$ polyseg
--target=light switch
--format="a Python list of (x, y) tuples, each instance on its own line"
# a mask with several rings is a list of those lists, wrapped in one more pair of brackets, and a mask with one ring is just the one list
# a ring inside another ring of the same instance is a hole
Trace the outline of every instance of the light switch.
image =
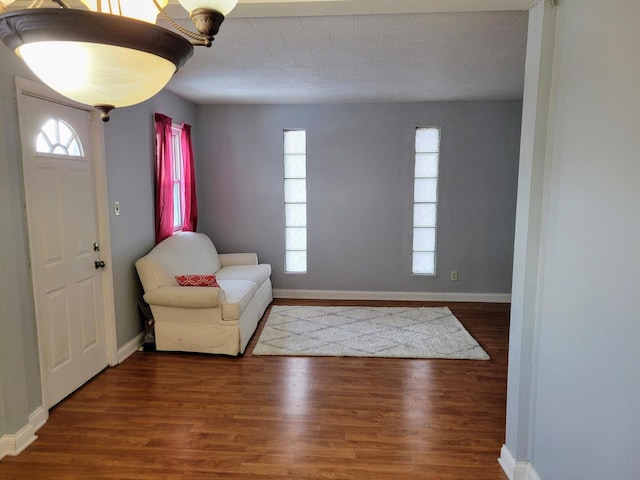
[(120, 205), (118, 201), (114, 202), (114, 212), (116, 216), (119, 216), (120, 214)]

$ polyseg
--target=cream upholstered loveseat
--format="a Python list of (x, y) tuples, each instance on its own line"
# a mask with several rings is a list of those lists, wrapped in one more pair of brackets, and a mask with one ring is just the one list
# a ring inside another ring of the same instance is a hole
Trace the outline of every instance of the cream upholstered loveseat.
[[(264, 312), (272, 300), (271, 265), (258, 263), (256, 253), (219, 254), (209, 237), (201, 233), (182, 232), (166, 239), (157, 245), (146, 255), (137, 261), (135, 265), (144, 289), (144, 299), (150, 306), (155, 322), (156, 349), (161, 350), (184, 351), (235, 355), (243, 353)], [(214, 274), (220, 287), (195, 287), (179, 286), (176, 275)]]

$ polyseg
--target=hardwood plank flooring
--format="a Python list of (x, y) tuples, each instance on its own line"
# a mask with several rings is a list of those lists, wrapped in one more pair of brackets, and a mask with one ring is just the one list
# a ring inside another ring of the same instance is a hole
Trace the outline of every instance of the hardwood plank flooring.
[(20, 455), (0, 460), (0, 480), (80, 479), (253, 480), (300, 479), (375, 480), (400, 479), (439, 480), (506, 480), (497, 460), (504, 440), (509, 304), (398, 302), (381, 302), (276, 300), (274, 304), (425, 306), (447, 305), (492, 358), (488, 361), (304, 357), (264, 357), (251, 355), (266, 315), (243, 356), (235, 358), (185, 353), (137, 352), (116, 368), (109, 368), (51, 410), (48, 423), (38, 432), (39, 439)]

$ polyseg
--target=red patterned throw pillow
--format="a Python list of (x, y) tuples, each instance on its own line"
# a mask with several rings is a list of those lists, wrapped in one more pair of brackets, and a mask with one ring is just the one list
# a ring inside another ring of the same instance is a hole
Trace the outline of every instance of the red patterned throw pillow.
[(176, 280), (180, 286), (211, 287), (220, 287), (216, 279), (215, 275), (178, 275), (180, 276), (175, 276)]

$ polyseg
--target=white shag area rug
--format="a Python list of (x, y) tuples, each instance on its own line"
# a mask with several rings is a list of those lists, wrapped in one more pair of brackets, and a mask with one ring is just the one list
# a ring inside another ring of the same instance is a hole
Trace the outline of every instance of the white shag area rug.
[(333, 307), (307, 306), (272, 306), (267, 322), (252, 355), (299, 356), (326, 356), (459, 359), (488, 360), (489, 356), (463, 326), (447, 307), (427, 308), (338, 306)]

